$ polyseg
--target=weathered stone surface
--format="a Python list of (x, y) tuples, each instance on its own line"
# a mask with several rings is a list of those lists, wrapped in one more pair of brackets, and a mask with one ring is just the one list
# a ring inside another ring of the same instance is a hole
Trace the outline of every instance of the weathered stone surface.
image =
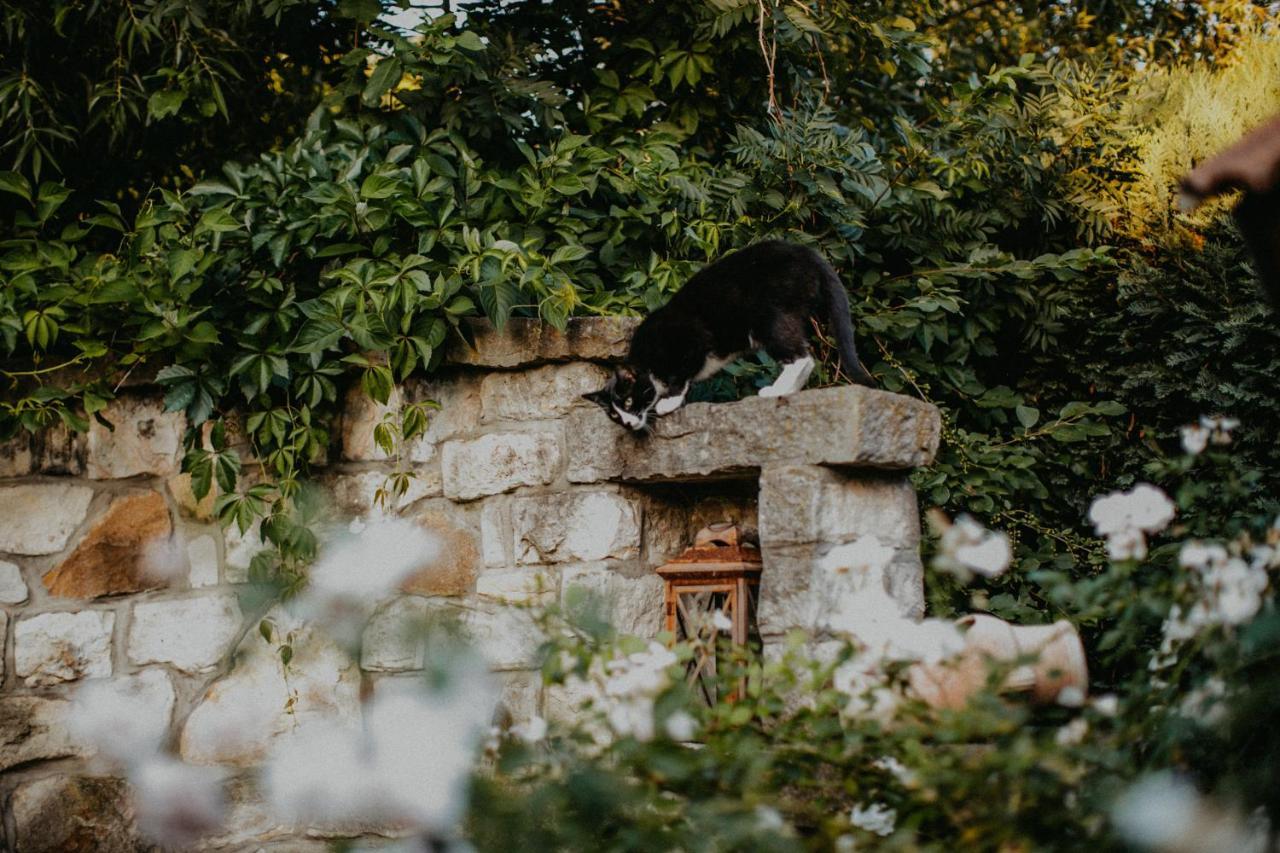
[(95, 522), (70, 555), (41, 579), (50, 595), (69, 598), (90, 598), (141, 591), (162, 586), (164, 581), (147, 572), (148, 549), (168, 538), (172, 530), (169, 513), (163, 496), (154, 491), (118, 497)]
[(12, 800), (17, 853), (141, 853), (160, 849), (139, 834), (135, 824), (135, 811), (127, 783), (120, 778), (58, 775), (26, 782), (15, 790)]
[(850, 473), (817, 466), (778, 466), (764, 469), (760, 477), (759, 522), (761, 539), (773, 545), (813, 543), (846, 543), (866, 535), (873, 535), (883, 544), (896, 548), (917, 548), (920, 540), (919, 515), (915, 492), (906, 476), (873, 472)]
[(425, 663), (426, 632), (437, 620), (453, 618), (453, 611), (441, 602), (416, 596), (405, 595), (395, 598), (379, 607), (366, 625), (361, 646), (361, 666), (364, 670), (379, 672), (394, 672), (421, 669)]
[(31, 440), (33, 473), (60, 474), (78, 476), (84, 473), (87, 441), (86, 435), (59, 423), (32, 436)]
[(401, 586), (402, 591), (422, 595), (455, 596), (470, 593), (478, 573), (480, 558), (477, 536), (468, 523), (464, 512), (448, 501), (432, 501), (412, 517), (426, 531), (440, 541), (439, 555), (433, 563), (408, 578)]
[(499, 725), (508, 726), (524, 723), (539, 715), (541, 702), (542, 682), (540, 673), (518, 672), (500, 673), (501, 689), (496, 721)]
[(582, 395), (602, 387), (611, 373), (599, 365), (583, 362), (561, 365), (551, 365), (525, 371), (488, 373), (481, 383), (483, 421), (488, 422), (507, 420), (524, 421), (559, 418), (574, 407), (592, 405), (582, 399)]
[(636, 503), (617, 493), (593, 491), (575, 491), (566, 494), (520, 497), (511, 500), (511, 514), (515, 559), (522, 564), (588, 561), (610, 558), (629, 559), (639, 556), (641, 533), (641, 515)]
[(525, 319), (510, 319), (500, 333), (486, 321), (471, 321), (476, 345), (474, 349), (461, 342), (454, 342), (447, 354), (447, 360), (455, 364), (508, 368), (551, 361), (584, 360), (614, 361), (625, 357), (632, 332), (640, 320), (628, 318), (572, 318), (563, 333), (540, 321)]
[(240, 631), (241, 615), (236, 596), (229, 594), (208, 594), (190, 598), (142, 602), (135, 605), (128, 638), (128, 657), (133, 664), (167, 663), (184, 672), (193, 673), (210, 669), (223, 659), (229, 644)]
[(20, 431), (15, 437), (0, 443), (0, 478), (28, 476), (33, 470), (33, 459), (31, 447), (31, 435), (24, 431)]
[(266, 642), (257, 630), (248, 633), (238, 650), (233, 670), (210, 686), (186, 721), (180, 736), (180, 754), (189, 763), (251, 766), (261, 762), (278, 736), (329, 720), (352, 724), (359, 719), (359, 671), (347, 656), (309, 626), (294, 621), (281, 610), (269, 614), (279, 634), (293, 631), (293, 655), (286, 673), (276, 644)]
[(342, 458), (351, 461), (375, 461), (388, 459), (387, 455), (374, 440), (374, 431), (387, 415), (398, 411), (403, 401), (403, 393), (399, 387), (394, 387), (387, 403), (379, 403), (368, 396), (359, 384), (351, 386), (346, 395), (341, 423), (342, 447)]
[(214, 516), (214, 504), (220, 492), (216, 482), (210, 484), (210, 490), (203, 499), (197, 499), (192, 491), (191, 474), (177, 474), (166, 481), (168, 489), (181, 513), (186, 517), (205, 522), (211, 521)]
[(549, 570), (527, 567), (511, 569), (490, 569), (480, 573), (476, 582), (476, 593), (481, 597), (514, 604), (529, 604), (547, 601), (554, 598), (556, 594), (555, 576)]
[(639, 496), (643, 514), (643, 557), (650, 566), (657, 566), (676, 556), (692, 543), (692, 534), (701, 525), (690, 525), (687, 508), (651, 498)]
[(107, 611), (83, 611), (78, 613), (46, 613), (21, 619), (15, 625), (15, 671), (28, 687), (40, 686), (78, 679), (108, 676), (112, 673), (111, 652), (111, 637), (114, 624), (114, 614)]
[(481, 603), (465, 611), (463, 615), (463, 627), (478, 650), (494, 669), (530, 669), (537, 666), (539, 648), (546, 638), (538, 627), (531, 612), (526, 609), (508, 606)]
[[(324, 478), (321, 482), (328, 491), (336, 509), (353, 516), (361, 516), (373, 513), (398, 512), (425, 498), (441, 496), (442, 484), (438, 464), (412, 467), (413, 474), (403, 495), (395, 498), (387, 473), (382, 471), (368, 471), (352, 474), (343, 474)], [(385, 494), (384, 500), (379, 504), (378, 497), (380, 490)]]
[(440, 374), (429, 380), (414, 381), (406, 387), (406, 393), (413, 402), (434, 401), (441, 407), (431, 413), (428, 427), (424, 434), (408, 442), (407, 455), (411, 462), (418, 464), (437, 461), (441, 443), (450, 439), (467, 436), (479, 427), (481, 422), (480, 377), (471, 372), (455, 370)]
[(560, 450), (557, 436), (548, 432), (506, 432), (489, 434), (473, 440), (455, 440), (444, 443), (442, 455), (442, 470), (445, 496), (455, 500), (468, 500), (504, 492), (522, 485), (540, 485), (550, 483), (555, 477), (560, 465)]
[(935, 406), (906, 396), (855, 386), (808, 390), (782, 398), (753, 397), (730, 404), (693, 404), (657, 421), (651, 436), (637, 435), (612, 424), (599, 409), (574, 409), (570, 414), (566, 432), (575, 439), (568, 446), (568, 475), (571, 482), (688, 480), (703, 477), (750, 477), (766, 466), (809, 464), (837, 465), (864, 468), (907, 469), (929, 464), (935, 454), (940, 434), (940, 418)]
[(2, 684), (6, 673), (7, 660), (3, 650), (7, 642), (7, 636), (9, 617), (7, 612), (0, 611), (0, 684)]
[(0, 551), (24, 555), (42, 555), (56, 553), (64, 548), (72, 534), (84, 519), (94, 494), (91, 488), (64, 483), (37, 483), (0, 488)]
[(68, 725), (71, 704), (69, 700), (29, 696), (8, 696), (0, 699), (0, 771), (32, 761), (66, 757), (88, 757), (93, 749), (74, 739)]
[(19, 566), (11, 562), (0, 560), (0, 603), (7, 604), (21, 604), (27, 600), (29, 593), (28, 589), (22, 577), (21, 570)]
[(480, 526), (481, 534), (481, 547), (484, 564), (488, 567), (497, 567), (510, 565), (513, 559), (508, 548), (511, 541), (508, 498), (496, 497), (485, 501), (482, 505)]
[(92, 479), (111, 479), (145, 475), (168, 477), (178, 473), (182, 438), (186, 422), (182, 412), (165, 412), (163, 402), (159, 398), (126, 396), (110, 402), (102, 414), (114, 426), (114, 430), (108, 429), (95, 419), (91, 421), (87, 438), (86, 475)]
[(219, 583), (219, 573), (217, 547), (216, 539), (208, 533), (197, 537), (188, 542), (186, 549), (189, 568), (188, 580), (191, 587), (196, 588), (215, 586)]
[(663, 608), (663, 582), (655, 573), (647, 572), (630, 578), (603, 563), (566, 566), (562, 573), (561, 594), (565, 607), (572, 610), (582, 607), (595, 608), (619, 633), (647, 637), (654, 637), (661, 628)]
[(268, 545), (261, 540), (260, 529), (260, 521), (256, 521), (242, 534), (237, 524), (233, 524), (224, 530), (224, 564), (227, 583), (243, 583), (249, 580), (249, 568), (253, 558), (260, 552), (267, 549)]
[[(757, 617), (759, 632), (767, 637), (778, 637), (795, 628), (818, 633), (831, 598), (826, 590), (827, 579), (821, 566), (823, 558), (836, 546), (828, 544), (772, 545), (762, 541), (763, 568)], [(875, 579), (897, 603), (900, 615), (918, 620), (924, 615), (923, 569), (918, 553), (911, 549), (896, 550), (888, 566)]]

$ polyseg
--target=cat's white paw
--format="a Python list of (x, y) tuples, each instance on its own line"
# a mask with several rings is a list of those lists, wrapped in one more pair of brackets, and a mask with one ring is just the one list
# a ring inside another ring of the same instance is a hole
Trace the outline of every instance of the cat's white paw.
[(767, 398), (784, 396), (785, 394), (784, 390), (772, 385), (759, 389), (758, 396)]
[(660, 416), (668, 414), (676, 410), (682, 406), (685, 400), (685, 395), (682, 394), (674, 397), (669, 397), (658, 401), (654, 408), (655, 413)]

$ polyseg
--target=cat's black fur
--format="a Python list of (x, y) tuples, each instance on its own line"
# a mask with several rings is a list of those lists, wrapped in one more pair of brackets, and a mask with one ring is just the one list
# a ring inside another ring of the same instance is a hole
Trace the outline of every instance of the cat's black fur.
[[(835, 336), (844, 370), (856, 382), (872, 386), (874, 380), (858, 360), (846, 291), (831, 265), (814, 249), (781, 241), (765, 241), (725, 256), (695, 274), (667, 304), (652, 313), (635, 331), (624, 365), (618, 368), (604, 389), (583, 396), (601, 405), (614, 421), (633, 430), (645, 430), (651, 414), (661, 415), (681, 405), (691, 383), (708, 377), (741, 354), (762, 349), (783, 365), (800, 362), (786, 386), (801, 384), (812, 364), (808, 339), (808, 320), (816, 316), (826, 320)], [(799, 388), (771, 387), (776, 396)]]

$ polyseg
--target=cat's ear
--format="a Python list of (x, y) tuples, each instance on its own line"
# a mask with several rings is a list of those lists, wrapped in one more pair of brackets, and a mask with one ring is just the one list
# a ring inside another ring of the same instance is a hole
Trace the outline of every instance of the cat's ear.
[(603, 408), (609, 408), (609, 399), (608, 388), (604, 388), (597, 391), (587, 393), (582, 395), (582, 399), (595, 403)]

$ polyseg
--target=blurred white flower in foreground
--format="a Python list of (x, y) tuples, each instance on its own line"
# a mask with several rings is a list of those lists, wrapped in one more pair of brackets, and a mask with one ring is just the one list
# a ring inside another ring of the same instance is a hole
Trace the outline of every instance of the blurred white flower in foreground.
[(953, 574), (966, 582), (974, 574), (990, 577), (998, 576), (1007, 570), (1012, 556), (1008, 536), (1001, 532), (989, 530), (967, 515), (961, 515), (953, 522), (949, 522), (941, 512), (930, 513), (930, 521), (940, 535), (939, 552), (934, 561), (934, 568)]
[(539, 716), (535, 716), (525, 722), (512, 726), (511, 733), (521, 740), (528, 744), (540, 743), (545, 738), (548, 732), (548, 725), (546, 720)]
[(1232, 851), (1236, 853), (1261, 853), (1268, 848), (1266, 828), (1248, 825), (1237, 813), (1225, 809), (1201, 797), (1190, 782), (1167, 771), (1144, 778), (1124, 792), (1112, 808), (1112, 819), (1120, 835), (1138, 847), (1175, 853), (1198, 851)]
[(696, 732), (696, 721), (693, 716), (686, 711), (682, 709), (674, 712), (668, 716), (664, 726), (667, 734), (672, 740), (684, 742), (692, 740)]
[(298, 600), (296, 609), (302, 618), (321, 624), (332, 638), (348, 649), (356, 648), (371, 609), (381, 600), (393, 593), (413, 574), (437, 563), (440, 555), (440, 541), (409, 520), (375, 515), (367, 520), (354, 520), (346, 532), (322, 548), (320, 558), (308, 571), (309, 582), (304, 594)]
[(1145, 559), (1147, 552), (1146, 535), (1161, 531), (1173, 520), (1176, 508), (1162, 490), (1143, 482), (1127, 492), (1115, 492), (1096, 498), (1091, 505), (1089, 516), (1097, 534), (1107, 539), (1109, 556), (1111, 560)]
[(720, 631), (731, 631), (733, 627), (732, 621), (727, 617), (721, 609), (716, 609), (712, 616), (712, 624), (714, 628)]
[(886, 592), (884, 573), (895, 552), (869, 534), (850, 544), (834, 548), (820, 561), (820, 571), (827, 577), (827, 592), (822, 623), (828, 629), (855, 639), (864, 649), (865, 655), (874, 660), (895, 660), (937, 662), (961, 651), (964, 647), (963, 636), (953, 623), (935, 618), (917, 622), (902, 615), (902, 605)]
[(1180, 431), (1181, 444), (1185, 453), (1192, 455), (1198, 455), (1206, 449), (1210, 436), (1210, 431), (1199, 424), (1181, 426)]
[(603, 662), (605, 675), (601, 693), (603, 708), (611, 729), (620, 736), (631, 736), (641, 741), (651, 741), (655, 733), (654, 702), (657, 696), (671, 684), (668, 668), (678, 662), (674, 652), (657, 642), (650, 642), (645, 650)]
[(875, 803), (870, 805), (862, 804), (856, 806), (851, 810), (850, 821), (852, 825), (883, 837), (893, 834), (896, 824), (897, 812), (881, 803)]
[(470, 776), (497, 702), (497, 693), (487, 673), (475, 672), (451, 673), (452, 685), (439, 691), (422, 687), (382, 684), (382, 691), (365, 705), (363, 730), (336, 724), (309, 727), (282, 741), (273, 751), (263, 775), (268, 801), (280, 816), (301, 822), (387, 822), (445, 836), (452, 832), (465, 812)]
[(166, 847), (185, 847), (220, 828), (225, 817), (226, 805), (222, 772), (215, 768), (188, 765), (166, 756), (156, 756), (130, 768), (127, 777), (134, 790), (139, 829), (152, 840)]
[(1200, 597), (1188, 608), (1178, 604), (1173, 605), (1164, 624), (1162, 645), (1157, 656), (1152, 658), (1151, 669), (1160, 669), (1172, 664), (1176, 645), (1195, 636), (1203, 629), (1220, 626), (1237, 626), (1248, 622), (1261, 610), (1270, 580), (1267, 572), (1274, 554), (1268, 546), (1257, 546), (1252, 553), (1250, 561), (1231, 554), (1224, 545), (1191, 541), (1183, 545), (1179, 554), (1179, 565), (1194, 571)]
[(1240, 426), (1240, 421), (1235, 418), (1218, 416), (1214, 417), (1202, 416), (1198, 424), (1187, 425), (1180, 428), (1181, 443), (1185, 452), (1191, 455), (1197, 455), (1204, 451), (1210, 442), (1216, 445), (1226, 445), (1231, 443), (1232, 439), (1231, 433)]

